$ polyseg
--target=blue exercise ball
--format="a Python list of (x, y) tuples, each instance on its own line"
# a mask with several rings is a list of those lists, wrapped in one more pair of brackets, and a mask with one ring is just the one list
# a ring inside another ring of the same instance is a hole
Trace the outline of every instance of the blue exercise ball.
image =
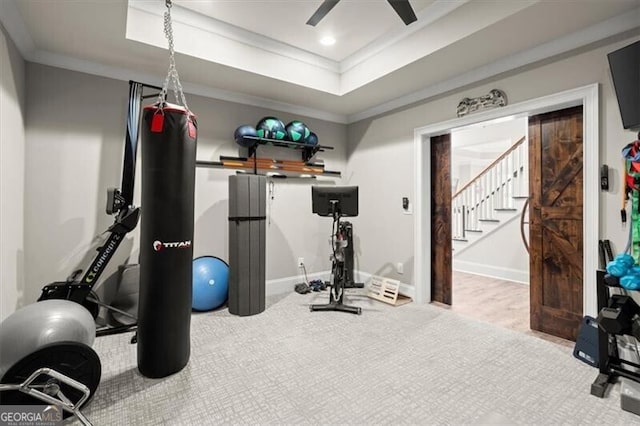
[(253, 137), (257, 137), (257, 132), (255, 128), (249, 125), (242, 125), (238, 126), (234, 132), (234, 138), (237, 144), (243, 147), (248, 148), (252, 147), (256, 144), (256, 140), (252, 139), (246, 139), (245, 136)]
[(193, 285), (192, 308), (198, 311), (207, 311), (215, 309), (221, 306), (227, 301), (228, 295), (228, 285), (229, 267), (227, 263), (217, 257), (211, 256), (204, 256), (194, 259), (193, 264)]
[(310, 132), (309, 136), (305, 139), (306, 144), (315, 146), (316, 145), (318, 144), (318, 137), (315, 132)]

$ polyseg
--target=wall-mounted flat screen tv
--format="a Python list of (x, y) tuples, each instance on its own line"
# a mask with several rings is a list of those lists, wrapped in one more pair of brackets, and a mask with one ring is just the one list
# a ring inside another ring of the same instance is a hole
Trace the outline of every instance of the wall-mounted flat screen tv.
[(608, 59), (622, 120), (623, 126), (626, 129), (640, 130), (640, 40), (632, 44), (615, 51), (608, 54)]

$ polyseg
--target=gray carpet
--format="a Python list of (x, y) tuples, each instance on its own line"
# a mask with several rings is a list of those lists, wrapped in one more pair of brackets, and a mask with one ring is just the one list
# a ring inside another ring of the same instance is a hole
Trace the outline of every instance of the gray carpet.
[(293, 293), (277, 301), (271, 300), (264, 313), (250, 317), (231, 316), (226, 309), (192, 316), (192, 353), (190, 363), (182, 372), (164, 379), (146, 379), (136, 370), (136, 346), (129, 343), (130, 334), (98, 338), (95, 345), (104, 365), (102, 382), (94, 399), (84, 411), (94, 425), (314, 424), (637, 424), (640, 418), (619, 408), (619, 384), (604, 400), (590, 396), (589, 389), (597, 371), (571, 357), (570, 349), (530, 336), (486, 324), (434, 306), (412, 304), (394, 308), (354, 293), (350, 301), (364, 308), (361, 316), (342, 313), (309, 312), (308, 303), (325, 303), (328, 293), (299, 294)]

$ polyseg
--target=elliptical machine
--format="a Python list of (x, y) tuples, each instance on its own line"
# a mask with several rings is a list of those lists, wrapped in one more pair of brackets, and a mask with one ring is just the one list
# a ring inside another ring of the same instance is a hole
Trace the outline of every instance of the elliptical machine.
[(341, 217), (353, 217), (358, 216), (358, 186), (334, 187), (324, 187), (312, 186), (312, 207), (313, 213), (323, 216), (333, 218), (332, 231), (332, 253), (331, 257), (332, 265), (330, 299), (328, 304), (310, 304), (310, 311), (339, 311), (361, 315), (361, 308), (343, 304), (344, 292), (350, 277), (351, 285), (353, 281), (353, 273), (349, 274), (346, 262), (346, 250), (348, 243), (347, 235), (342, 230), (340, 222)]

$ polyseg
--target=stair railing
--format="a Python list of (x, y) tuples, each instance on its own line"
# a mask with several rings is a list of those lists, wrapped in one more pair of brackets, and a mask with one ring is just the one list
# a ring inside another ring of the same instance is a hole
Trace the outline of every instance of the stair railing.
[(524, 143), (527, 137), (522, 137), (452, 196), (452, 235), (454, 239), (466, 239), (468, 231), (480, 230), (480, 222), (488, 220), (496, 220), (496, 210), (514, 209), (514, 196), (528, 196), (528, 144)]

